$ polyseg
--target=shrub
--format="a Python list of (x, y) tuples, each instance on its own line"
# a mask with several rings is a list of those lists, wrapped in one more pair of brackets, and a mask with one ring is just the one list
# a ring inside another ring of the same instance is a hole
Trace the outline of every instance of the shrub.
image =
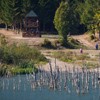
[(0, 45), (6, 45), (7, 44), (7, 40), (6, 40), (5, 36), (0, 34)]
[(53, 46), (56, 48), (61, 45), (60, 41), (59, 40), (55, 40), (53, 43)]
[(46, 38), (45, 37), (44, 41), (41, 46), (44, 47), (49, 48), (53, 48), (53, 46), (51, 42)]
[(73, 37), (69, 37), (68, 40), (69, 47), (74, 49), (77, 48), (86, 47), (84, 46), (76, 39), (71, 38)]
[(46, 61), (46, 58), (35, 48), (30, 48), (26, 45), (21, 45), (17, 46), (15, 45), (11, 45), (13, 46), (9, 46), (1, 47), (0, 50), (2, 53), (0, 56), (0, 59), (2, 63), (11, 64), (19, 65), (20, 63), (23, 67), (24, 66), (28, 65), (25, 63), (28, 63), (29, 65), (30, 61), (33, 61), (35, 63), (39, 63), (41, 61)]
[(90, 34), (90, 39), (93, 40), (96, 38), (93, 34)]
[(26, 74), (33, 73), (34, 69), (33, 71), (33, 68), (24, 68), (16, 67), (12, 67), (14, 68), (10, 69), (11, 74), (13, 75), (22, 74)]
[(44, 45), (51, 45), (51, 43), (48, 39), (44, 39)]
[(0, 67), (0, 76), (3, 76), (7, 74), (7, 65), (3, 64), (1, 64)]

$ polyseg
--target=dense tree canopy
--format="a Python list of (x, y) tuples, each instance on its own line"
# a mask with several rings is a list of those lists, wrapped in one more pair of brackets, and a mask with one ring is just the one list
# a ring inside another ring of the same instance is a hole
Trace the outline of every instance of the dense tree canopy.
[(72, 6), (71, 3), (66, 2), (62, 1), (60, 5), (55, 14), (54, 21), (55, 27), (57, 30), (59, 34), (60, 35), (61, 35), (62, 40), (66, 41), (67, 39), (67, 34), (70, 33), (76, 33), (78, 30), (77, 29), (79, 25), (79, 23), (78, 14), (77, 14), (75, 9), (76, 5), (74, 5), (74, 2)]
[(100, 25), (98, 23), (100, 23), (100, 22), (99, 22), (100, 18), (96, 16), (99, 16), (100, 12), (99, 13), (100, 9), (100, 0), (95, 0), (97, 1), (93, 0), (85, 0), (84, 3), (80, 3), (79, 7), (78, 5), (78, 10), (80, 17), (81, 21), (79, 22), (81, 23), (85, 25), (86, 25), (86, 26), (89, 30), (93, 30), (93, 32), (96, 28), (97, 29), (99, 28), (96, 26)]
[(0, 22), (3, 23), (4, 23), (9, 26), (12, 26), (13, 28), (16, 27), (16, 23), (18, 27), (22, 28), (22, 25), (21, 25), (23, 21), (23, 18), (25, 18), (25, 16), (30, 10), (34, 10), (34, 11), (38, 16), (40, 21), (41, 27), (40, 26), (41, 30), (45, 30), (45, 29), (50, 31), (51, 30), (55, 28), (51, 26), (53, 26), (53, 18), (56, 10), (60, 2), (59, 0), (52, 0), (54, 1), (49, 0), (45, 1), (46, 0), (0, 0)]
[(68, 33), (71, 32), (69, 33), (74, 33), (74, 34), (79, 32), (80, 28), (81, 30), (82, 32), (82, 29), (80, 27), (83, 25), (85, 29), (85, 26), (87, 30), (98, 30), (100, 34), (100, 0), (95, 0), (97, 1), (93, 0), (63, 0), (60, 4), (60, 5), (56, 11), (55, 15), (54, 20), (55, 27), (60, 35), (61, 35), (63, 40), (66, 40), (67, 36)]
[[(0, 0), (0, 23), (3, 23), (7, 26), (11, 26), (13, 29), (17, 27), (18, 28), (22, 28), (23, 19), (24, 19), (26, 14), (31, 10), (35, 10), (33, 11), (38, 15), (40, 23), (40, 30), (47, 31), (54, 31), (56, 29), (61, 36), (65, 39), (67, 35), (69, 32), (74, 34), (83, 32), (84, 27), (89, 30), (100, 30), (100, 0), (45, 0), (47, 1), (43, 0)], [(53, 23), (54, 21), (54, 25)], [(54, 27), (55, 24), (55, 28)]]
[[(67, 34), (69, 32), (69, 28), (68, 23), (69, 25), (69, 20), (67, 20), (68, 15), (69, 11), (68, 3), (62, 2), (61, 3), (59, 7), (56, 12), (54, 20), (55, 27), (57, 30), (62, 39), (62, 40), (66, 41), (67, 37), (66, 39), (66, 32)], [(67, 28), (67, 29), (66, 30), (66, 28)]]

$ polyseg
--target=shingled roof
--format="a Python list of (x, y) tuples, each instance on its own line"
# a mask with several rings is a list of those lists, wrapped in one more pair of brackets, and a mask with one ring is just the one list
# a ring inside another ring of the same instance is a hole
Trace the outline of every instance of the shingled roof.
[(24, 17), (37, 17), (36, 13), (32, 10)]

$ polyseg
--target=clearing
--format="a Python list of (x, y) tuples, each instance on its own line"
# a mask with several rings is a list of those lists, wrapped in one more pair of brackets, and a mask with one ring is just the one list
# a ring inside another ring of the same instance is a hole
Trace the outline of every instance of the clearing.
[[(37, 46), (44, 41), (45, 37), (37, 38), (39, 37), (31, 38), (32, 37), (28, 38), (23, 38), (21, 34), (17, 34), (14, 32), (10, 30), (8, 31), (4, 29), (0, 29), (0, 34), (6, 35), (4, 36), (7, 37), (7, 40), (10, 44), (15, 43), (26, 43), (31, 46)], [(84, 34), (86, 35), (76, 35), (78, 36), (74, 35), (76, 36), (70, 36), (75, 39), (76, 39), (81, 43), (87, 47), (91, 49), (87, 50), (83, 50), (83, 53), (88, 53), (93, 56), (94, 55), (98, 55), (100, 51), (100, 50), (95, 50), (95, 42), (90, 42), (88, 39), (88, 35)], [(59, 50), (41, 50), (42, 53), (49, 59), (50, 59), (52, 67), (53, 65), (53, 70), (55, 67), (55, 58), (50, 57), (49, 53), (52, 53), (54, 51), (61, 51)], [(70, 68), (74, 67), (73, 66), (72, 64), (66, 63), (61, 61), (57, 59), (56, 58), (56, 62), (57, 66), (61, 67), (59, 68), (63, 70), (65, 69), (65, 65), (69, 67)], [(79, 53), (79, 49), (62, 49), (64, 50), (61, 50), (65, 52), (69, 50), (74, 51), (78, 53)], [(45, 64), (47, 65), (43, 65), (43, 68), (46, 70), (48, 70), (49, 66), (49, 64)], [(55, 38), (51, 38), (50, 36), (49, 40), (51, 41), (55, 41), (56, 40), (58, 36)], [(78, 68), (80, 67), (78, 66), (77, 66)]]

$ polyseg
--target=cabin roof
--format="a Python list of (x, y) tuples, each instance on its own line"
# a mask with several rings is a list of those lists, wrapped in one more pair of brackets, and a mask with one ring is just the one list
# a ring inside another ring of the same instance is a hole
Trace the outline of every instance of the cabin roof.
[(36, 13), (32, 10), (24, 17), (37, 17)]

